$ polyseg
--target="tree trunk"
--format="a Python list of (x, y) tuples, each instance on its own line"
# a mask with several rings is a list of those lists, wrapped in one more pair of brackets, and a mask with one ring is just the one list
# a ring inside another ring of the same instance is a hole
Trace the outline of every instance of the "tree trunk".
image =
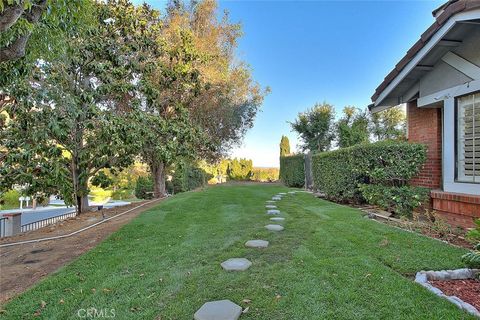
[(151, 169), (154, 185), (154, 195), (153, 193), (154, 198), (160, 198), (165, 196), (166, 194), (165, 173), (165, 167), (164, 163), (159, 161), (160, 162), (156, 162), (151, 165)]
[(85, 213), (89, 211), (88, 194), (88, 179), (80, 179), (82, 171), (75, 156), (72, 159), (72, 179), (74, 195), (74, 198), (77, 210), (77, 214)]

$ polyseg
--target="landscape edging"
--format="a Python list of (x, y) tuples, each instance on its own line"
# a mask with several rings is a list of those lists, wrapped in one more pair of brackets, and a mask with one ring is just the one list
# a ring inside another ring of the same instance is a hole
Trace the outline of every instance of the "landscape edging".
[(417, 272), (415, 278), (415, 282), (421, 285), (438, 296), (448, 300), (456, 305), (460, 308), (475, 316), (480, 318), (480, 311), (470, 304), (466, 302), (455, 296), (449, 296), (445, 294), (439, 289), (430, 284), (428, 280), (451, 280), (472, 279), (480, 274), (480, 269), (470, 269), (465, 268), (461, 269), (452, 270), (430, 271), (423, 271)]

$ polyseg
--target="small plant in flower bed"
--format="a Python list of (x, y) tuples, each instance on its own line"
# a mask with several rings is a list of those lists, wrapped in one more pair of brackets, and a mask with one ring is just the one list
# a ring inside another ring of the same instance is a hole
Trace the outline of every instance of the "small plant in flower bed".
[(475, 220), (476, 228), (471, 230), (467, 233), (466, 238), (473, 243), (476, 243), (474, 250), (462, 256), (462, 260), (468, 267), (473, 268), (480, 268), (480, 219), (476, 219), (478, 220)]
[(463, 228), (457, 227), (453, 227), (443, 219), (434, 211), (425, 210), (423, 214), (422, 213), (414, 212), (411, 218), (404, 216), (401, 217), (401, 222), (399, 223), (392, 222), (390, 223), (407, 230), (423, 234), (427, 236), (449, 242), (462, 247), (468, 248), (472, 247), (470, 243), (464, 239), (465, 232)]
[(474, 248), (472, 251), (462, 256), (462, 260), (468, 267), (473, 268), (480, 268), (480, 241)]

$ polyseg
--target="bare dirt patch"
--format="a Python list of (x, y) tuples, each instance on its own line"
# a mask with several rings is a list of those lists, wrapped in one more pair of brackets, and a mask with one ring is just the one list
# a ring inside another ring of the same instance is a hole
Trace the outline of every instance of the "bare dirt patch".
[(143, 204), (143, 206), (70, 237), (55, 240), (17, 245), (9, 247), (0, 248), (0, 303), (3, 303), (26, 290), (40, 280), (94, 247), (109, 235), (114, 232), (144, 211), (158, 204), (160, 200), (148, 203), (138, 202), (125, 206), (88, 213), (58, 223), (54, 225), (12, 237), (1, 239), (0, 244), (3, 244), (62, 235), (76, 231), (100, 221), (104, 218), (115, 216)]

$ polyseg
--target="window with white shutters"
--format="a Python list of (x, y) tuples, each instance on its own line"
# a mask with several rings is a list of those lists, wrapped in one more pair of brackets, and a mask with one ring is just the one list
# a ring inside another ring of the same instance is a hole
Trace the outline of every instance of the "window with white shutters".
[(465, 182), (480, 183), (480, 93), (477, 93), (458, 98), (457, 103), (458, 108), (457, 125), (457, 180), (460, 182)]

